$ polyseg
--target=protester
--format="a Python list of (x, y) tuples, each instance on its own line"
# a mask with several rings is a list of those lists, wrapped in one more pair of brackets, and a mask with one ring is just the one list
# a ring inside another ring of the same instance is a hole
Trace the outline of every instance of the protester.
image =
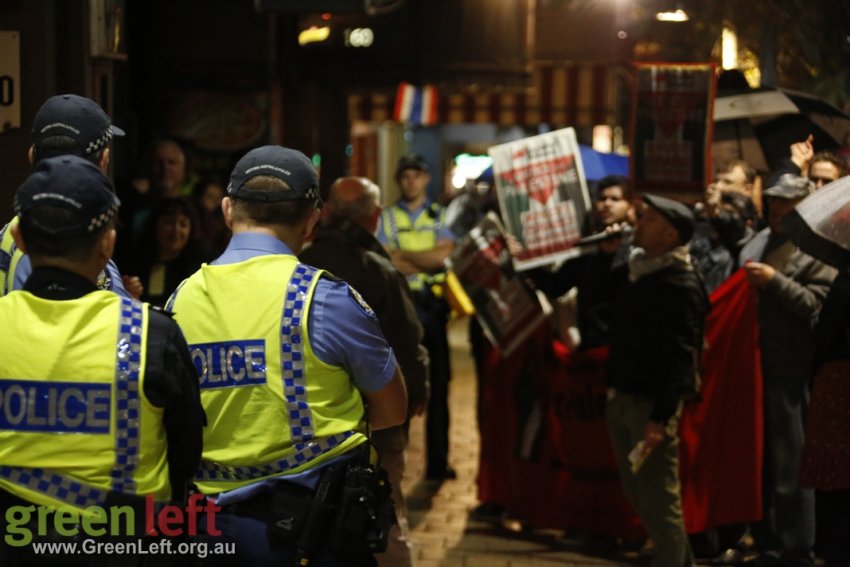
[(805, 432), (806, 436), (802, 458), (800, 485), (816, 489), (816, 550), (828, 567), (847, 565), (850, 560), (850, 471), (850, 453), (845, 445), (850, 433), (850, 349), (850, 272), (847, 265), (843, 265), (828, 292), (814, 329), (816, 344), (815, 360), (816, 374), (813, 383), (810, 408)]
[[(0, 458), (0, 496), (4, 512), (12, 506), (40, 506), (28, 527), (36, 534), (40, 525), (60, 526), (47, 536), (52, 541), (80, 542), (91, 534), (84, 526), (101, 526), (108, 518), (94, 514), (90, 506), (116, 513), (109, 505), (131, 506), (139, 523), (129, 529), (140, 530), (148, 496), (161, 505), (171, 500), (182, 504), (200, 460), (203, 420), (196, 374), (180, 329), (169, 317), (149, 309), (148, 305), (97, 288), (97, 280), (108, 261), (116, 240), (114, 225), (118, 204), (111, 181), (92, 163), (75, 155), (42, 159), (15, 195), (15, 207), (19, 222), (11, 228), (17, 247), (29, 255), (33, 270), (24, 287), (0, 299), (0, 327), (6, 331), (3, 341), (6, 356), (0, 357), (0, 386), (6, 396), (0, 438), (4, 449)], [(0, 539), (0, 563), (7, 567), (33, 565), (106, 565), (101, 557), (39, 555), (32, 547), (13, 547), (8, 536)], [(30, 410), (12, 415), (11, 395), (16, 389), (36, 398), (19, 398)], [(4, 534), (12, 534), (9, 514), (3, 515)], [(110, 531), (109, 536), (142, 536), (141, 530), (119, 534)], [(136, 564), (130, 556), (121, 556), (120, 565)]]
[(774, 174), (774, 179), (778, 180), (782, 175), (787, 173), (804, 176), (813, 182), (817, 189), (848, 174), (848, 165), (845, 159), (829, 151), (815, 153), (813, 143), (814, 137), (810, 134), (807, 139), (790, 145), (790, 156)]
[[(393, 350), (405, 379), (408, 394), (409, 416), (422, 415), (427, 402), (427, 352), (421, 344), (424, 333), (417, 317), (410, 290), (405, 279), (393, 266), (387, 253), (374, 236), (381, 211), (379, 187), (368, 179), (357, 177), (345, 177), (337, 180), (331, 185), (322, 223), (310, 245), (298, 255), (301, 260), (342, 278), (362, 293), (363, 297), (376, 313), (382, 331)], [(405, 469), (404, 451), (407, 446), (409, 421), (402, 425), (375, 432), (372, 437), (392, 486), (398, 525), (393, 528), (387, 553), (378, 554), (378, 564), (387, 567), (412, 567), (406, 509), (401, 486)]]
[(685, 205), (662, 197), (646, 195), (644, 209), (639, 213), (632, 241), (635, 247), (629, 259), (629, 284), (615, 306), (611, 328), (611, 343), (608, 370), (609, 398), (606, 411), (609, 431), (625, 494), (634, 507), (655, 545), (652, 565), (660, 567), (692, 566), (694, 560), (684, 527), (678, 469), (679, 422), (684, 401), (696, 393), (698, 364), (702, 344), (704, 319), (708, 308), (708, 301), (703, 285), (690, 262), (687, 245), (694, 231), (694, 216)]
[(572, 346), (584, 349), (590, 349), (608, 344), (613, 305), (620, 296), (627, 284), (626, 269), (629, 251), (631, 225), (634, 221), (633, 195), (628, 179), (614, 175), (601, 179), (597, 185), (593, 213), (597, 231), (609, 230), (612, 237), (599, 243), (596, 251), (567, 261), (555, 272), (543, 270), (533, 270), (529, 273), (535, 284), (551, 298), (558, 298), (573, 288), (577, 287), (576, 308), (577, 333), (571, 340)]
[[(367, 443), (366, 424), (374, 431), (403, 423), (407, 415), (407, 396), (394, 354), (382, 335), (375, 313), (353, 288), (318, 269), (300, 263), (295, 256), (320, 218), (318, 178), (311, 161), (301, 152), (278, 146), (265, 146), (249, 151), (234, 167), (223, 204), (224, 217), (234, 234), (224, 254), (183, 282), (168, 303), (187, 338), (195, 363), (201, 372), (200, 387), (209, 425), (205, 431), (203, 460), (197, 476), (198, 487), (223, 507), (221, 535), (207, 533), (210, 541), (236, 542), (237, 556), (217, 559), (227, 565), (371, 565), (374, 559), (366, 545), (368, 507), (391, 510), (374, 474), (367, 474), (375, 461)], [(365, 483), (375, 488), (375, 499), (343, 488)], [(389, 529), (389, 515), (380, 514), (377, 528)]]
[(815, 350), (815, 340), (810, 321), (818, 311), (836, 273), (834, 269), (803, 253), (788, 238), (781, 223), (783, 217), (816, 188), (811, 180), (786, 173), (777, 184), (764, 192), (768, 200), (768, 226), (742, 249), (741, 259), (749, 283), (758, 293), (759, 338), (763, 379), (764, 423), (765, 438), (763, 484), (764, 519), (755, 531), (756, 543), (760, 553), (757, 564), (813, 565), (812, 549), (814, 542), (814, 496), (811, 490), (799, 485), (799, 469)]

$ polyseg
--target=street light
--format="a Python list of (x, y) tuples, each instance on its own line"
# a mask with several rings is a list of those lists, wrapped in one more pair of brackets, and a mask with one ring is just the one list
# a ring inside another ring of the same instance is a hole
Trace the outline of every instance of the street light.
[(689, 20), (689, 16), (682, 7), (681, 3), (677, 2), (674, 10), (668, 10), (656, 13), (656, 20), (664, 22), (684, 22)]

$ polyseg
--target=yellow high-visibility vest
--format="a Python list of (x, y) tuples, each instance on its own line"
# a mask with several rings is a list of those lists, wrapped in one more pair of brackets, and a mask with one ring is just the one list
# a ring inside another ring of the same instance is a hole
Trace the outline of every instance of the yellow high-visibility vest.
[(81, 511), (90, 506), (103, 506), (109, 491), (133, 495), (153, 495), (158, 502), (170, 499), (166, 435), (162, 421), (163, 409), (153, 406), (144, 394), (148, 317), (148, 305), (105, 291), (96, 291), (74, 300), (55, 301), (39, 298), (26, 291), (15, 291), (0, 299), (0, 334), (5, 354), (0, 360), (0, 488), (36, 504), (56, 507), (66, 505)]
[(310, 311), (314, 290), (322, 272), (300, 263), (291, 255), (267, 255), (232, 264), (204, 266), (180, 286), (169, 302), (189, 344), (193, 360), (201, 375), (201, 397), (208, 421), (204, 436), (203, 462), (196, 483), (205, 493), (218, 493), (251, 484), (265, 478), (306, 471), (365, 442), (364, 406), (359, 392), (344, 368), (323, 363), (313, 352), (309, 339)]

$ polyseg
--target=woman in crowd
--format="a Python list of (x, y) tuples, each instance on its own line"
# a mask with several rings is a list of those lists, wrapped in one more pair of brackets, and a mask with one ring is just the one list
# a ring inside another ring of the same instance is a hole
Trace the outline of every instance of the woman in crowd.
[(138, 275), (144, 287), (144, 291), (141, 299), (157, 306), (163, 306), (171, 293), (181, 281), (196, 271), (208, 257), (200, 241), (199, 224), (197, 214), (191, 204), (183, 198), (170, 198), (157, 203), (146, 221), (133, 257), (135, 263), (133, 273)]

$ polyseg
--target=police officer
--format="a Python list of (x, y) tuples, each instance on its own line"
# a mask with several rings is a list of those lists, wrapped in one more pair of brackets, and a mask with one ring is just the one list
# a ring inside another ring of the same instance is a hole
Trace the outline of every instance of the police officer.
[[(33, 142), (28, 153), (30, 163), (34, 165), (44, 158), (65, 155), (74, 155), (82, 157), (99, 167), (103, 172), (107, 172), (110, 160), (110, 145), (114, 136), (124, 136), (124, 131), (112, 124), (108, 115), (93, 100), (73, 94), (52, 96), (44, 103), (35, 116), (32, 132)], [(15, 217), (0, 232), (0, 295), (4, 295), (14, 289), (21, 289), (32, 271), (30, 260), (16, 247), (9, 228), (18, 222)], [(113, 291), (125, 297), (131, 297), (123, 282), (121, 274), (113, 261), (109, 259), (106, 268), (98, 277), (98, 288)], [(139, 278), (128, 278), (128, 284), (137, 299), (141, 293)]]
[[(19, 222), (10, 228), (18, 248), (29, 255), (34, 270), (22, 289), (0, 298), (0, 325), (5, 356), (0, 357), (0, 496), (4, 512), (16, 505), (57, 508), (56, 516), (89, 516), (91, 507), (108, 508), (113, 504), (133, 506), (137, 520), (142, 520), (146, 495), (158, 502), (181, 499), (200, 462), (203, 417), (195, 373), (186, 344), (177, 325), (165, 315), (151, 311), (147, 305), (97, 288), (96, 281), (112, 253), (116, 236), (114, 221), (119, 206), (110, 180), (93, 163), (74, 155), (42, 159), (16, 193), (15, 207)], [(27, 549), (1, 548), (2, 565), (26, 564)], [(50, 564), (47, 558), (39, 558), (37, 564)]]
[[(276, 502), (296, 500), (304, 488), (322, 487), (323, 475), (359, 455), (367, 440), (364, 401), (368, 406), (368, 424), (375, 430), (403, 423), (407, 412), (406, 392), (394, 355), (384, 339), (373, 311), (350, 286), (298, 261), (296, 255), (321, 216), (317, 175), (310, 160), (298, 151), (278, 146), (264, 146), (250, 151), (235, 165), (222, 206), (224, 218), (234, 234), (224, 254), (180, 284), (169, 303), (190, 344), (191, 355), (201, 374), (202, 401), (210, 423), (205, 432), (203, 459), (197, 482), (202, 491), (215, 496), (217, 504), (224, 507), (221, 538), (235, 541), (240, 565), (284, 565), (303, 550), (294, 529), (291, 539), (269, 537), (269, 527), (287, 529), (297, 523), (290, 514), (278, 522)], [(373, 562), (371, 556), (338, 558), (323, 548), (311, 557), (317, 565), (365, 565)], [(315, 502), (326, 494), (321, 491), (310, 498)]]
[(445, 280), (444, 262), (454, 249), (454, 235), (445, 224), (445, 209), (427, 199), (426, 190), (430, 178), (428, 165), (420, 155), (402, 157), (396, 169), (396, 180), (401, 189), (402, 197), (393, 205), (382, 212), (377, 236), (379, 241), (389, 250), (393, 263), (407, 278), (414, 295), (417, 312), (425, 332), (423, 343), (429, 352), (430, 362), (429, 378), (431, 390), (427, 409), (426, 432), (427, 461), (426, 478), (435, 481), (456, 478), (456, 472), (448, 465), (449, 436), (448, 384), (451, 377), (450, 358), (446, 327), (450, 308), (442, 296), (442, 285)]

